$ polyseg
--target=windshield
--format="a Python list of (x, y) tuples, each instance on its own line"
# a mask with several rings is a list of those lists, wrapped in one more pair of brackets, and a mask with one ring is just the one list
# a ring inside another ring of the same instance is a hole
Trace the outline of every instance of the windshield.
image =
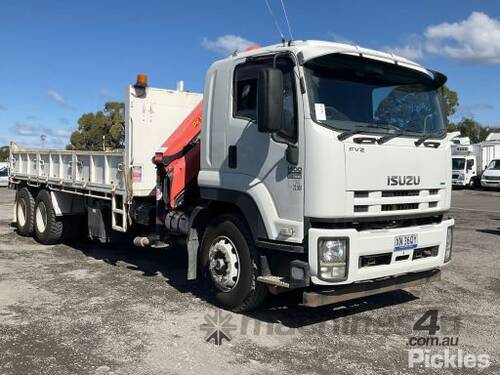
[(464, 170), (465, 166), (465, 159), (463, 158), (453, 158), (452, 161), (452, 170)]
[(348, 55), (332, 54), (310, 60), (305, 66), (306, 77), (311, 105), (311, 111), (316, 121), (333, 128), (345, 130), (368, 127), (374, 132), (402, 132), (410, 135), (437, 134), (444, 135), (446, 125), (440, 103), (439, 94), (433, 79), (425, 73), (391, 64)]
[(489, 169), (500, 170), (500, 160), (495, 160), (491, 161), (487, 169)]

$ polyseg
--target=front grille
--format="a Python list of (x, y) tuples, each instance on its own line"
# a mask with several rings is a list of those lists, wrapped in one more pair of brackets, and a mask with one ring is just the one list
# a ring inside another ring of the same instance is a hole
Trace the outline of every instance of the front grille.
[(437, 256), (439, 250), (439, 246), (430, 246), (432, 247), (419, 248), (414, 250), (412, 260), (430, 257)]
[(369, 192), (367, 191), (357, 191), (355, 192), (354, 193), (354, 198), (368, 198), (369, 196)]
[(387, 215), (387, 213), (401, 212), (403, 215), (407, 211), (408, 213), (423, 212), (427, 210), (439, 209), (443, 188), (423, 189), (417, 189), (384, 190), (374, 191), (376, 190), (366, 191), (360, 190), (351, 192), (352, 206), (352, 211), (355, 216), (378, 216)]
[(417, 190), (396, 190), (394, 191), (382, 191), (382, 197), (402, 197), (415, 196), (419, 196), (421, 191)]
[(368, 207), (370, 206), (364, 205), (357, 205), (355, 206), (354, 207), (354, 212), (358, 213), (361, 212), (368, 212)]
[[(369, 255), (364, 255), (359, 257), (358, 268), (364, 268), (383, 265), (388, 265), (392, 263), (392, 252), (387, 252), (383, 253)], [(411, 257), (411, 261), (414, 261), (420, 259), (437, 256), (439, 251), (439, 246), (429, 246), (431, 247), (426, 247), (414, 249)], [(394, 261), (394, 262), (398, 262), (410, 260), (410, 255), (408, 254), (396, 255)]]
[(419, 204), (417, 203), (408, 203), (404, 204), (386, 204), (382, 205), (382, 211), (391, 211), (410, 210), (415, 210), (419, 208)]
[(384, 253), (380, 254), (370, 255), (360, 256), (359, 259), (359, 268), (370, 267), (380, 265), (386, 265), (391, 263), (392, 253)]
[(459, 175), (460, 174), (452, 174), (452, 179), (458, 179)]
[(500, 176), (484, 176), (485, 180), (489, 180), (496, 181), (500, 180)]
[(382, 217), (380, 218), (372, 218), (358, 222), (352, 222), (351, 218), (344, 222), (333, 222), (325, 221), (325, 219), (321, 219), (309, 218), (309, 224), (311, 228), (330, 229), (354, 229), (360, 232), (368, 230), (387, 229), (402, 228), (427, 225), (432, 225), (441, 223), (443, 219), (443, 215), (434, 215), (436, 216), (431, 216), (403, 219), (398, 219), (388, 220)]

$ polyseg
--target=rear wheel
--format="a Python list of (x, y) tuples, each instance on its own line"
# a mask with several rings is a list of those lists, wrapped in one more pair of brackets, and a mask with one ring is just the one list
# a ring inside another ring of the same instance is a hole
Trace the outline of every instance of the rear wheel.
[(48, 245), (59, 243), (62, 238), (63, 230), (63, 223), (62, 218), (58, 218), (55, 213), (50, 195), (46, 190), (41, 190), (37, 197), (35, 208), (35, 221), (34, 225), (35, 233), (35, 237), (40, 243)]
[(34, 216), (35, 202), (34, 198), (32, 194), (28, 188), (24, 187), (18, 191), (18, 194), (16, 202), (16, 224), (18, 232), (20, 235), (28, 237), (33, 235), (34, 225)]
[(267, 294), (267, 288), (264, 284), (257, 282), (258, 270), (258, 263), (257, 251), (254, 246), (246, 224), (240, 215), (224, 215), (207, 228), (203, 237), (201, 248), (202, 252), (202, 269), (204, 277), (209, 283), (216, 301), (224, 307), (236, 311), (247, 311), (258, 307), (264, 300)]

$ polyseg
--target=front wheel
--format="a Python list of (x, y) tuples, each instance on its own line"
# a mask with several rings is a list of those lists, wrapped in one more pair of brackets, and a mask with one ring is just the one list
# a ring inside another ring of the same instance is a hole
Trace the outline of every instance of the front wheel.
[(224, 215), (218, 219), (207, 228), (204, 234), (201, 246), (202, 257), (201, 261), (202, 273), (211, 286), (216, 301), (224, 307), (237, 312), (246, 311), (256, 308), (263, 302), (267, 294), (267, 287), (257, 281), (258, 271), (258, 261), (257, 250), (254, 246), (247, 226), (243, 218), (239, 215)]

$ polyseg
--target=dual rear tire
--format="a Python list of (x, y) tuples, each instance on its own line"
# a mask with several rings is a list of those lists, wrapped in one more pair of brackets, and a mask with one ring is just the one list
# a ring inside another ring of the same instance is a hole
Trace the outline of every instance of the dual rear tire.
[(36, 239), (42, 244), (51, 245), (59, 243), (62, 239), (64, 226), (62, 217), (57, 217), (53, 206), (50, 194), (45, 190), (41, 190), (36, 198), (34, 221), (34, 234)]
[(53, 206), (51, 197), (49, 192), (45, 190), (41, 190), (35, 199), (31, 191), (26, 187), (19, 189), (16, 205), (17, 228), (19, 234), (26, 237), (34, 236), (37, 241), (43, 244), (50, 245), (58, 243), (62, 240), (64, 227), (62, 217), (57, 217)]

